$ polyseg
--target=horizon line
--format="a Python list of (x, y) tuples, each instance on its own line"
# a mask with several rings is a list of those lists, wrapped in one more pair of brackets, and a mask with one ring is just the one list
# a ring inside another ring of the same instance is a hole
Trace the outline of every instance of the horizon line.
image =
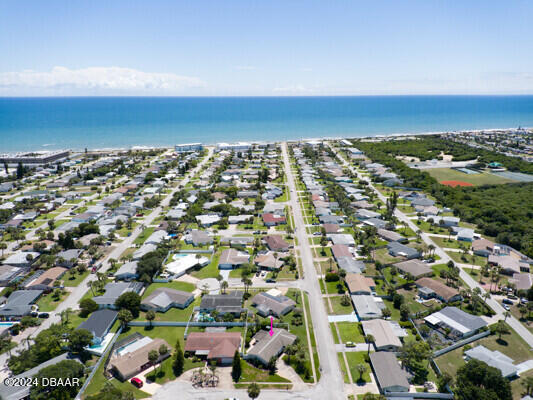
[(497, 93), (475, 94), (443, 94), (436, 93), (432, 94), (341, 94), (323, 95), (319, 94), (315, 95), (299, 95), (295, 94), (289, 95), (203, 95), (85, 95), (36, 95), (6, 96), (0, 95), (0, 99), (13, 99), (36, 98), (41, 98), (45, 99), (50, 98), (184, 98), (273, 98), (338, 98), (342, 97), (346, 98), (355, 97), (512, 97), (524, 97), (533, 96), (533, 93)]

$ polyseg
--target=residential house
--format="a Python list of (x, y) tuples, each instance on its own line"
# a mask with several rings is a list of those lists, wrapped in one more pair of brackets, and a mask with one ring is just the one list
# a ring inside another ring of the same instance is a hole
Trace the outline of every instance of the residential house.
[(428, 277), (419, 278), (415, 283), (419, 290), (419, 296), (425, 299), (436, 298), (445, 303), (459, 301), (462, 299), (460, 294), (458, 290)]
[(380, 238), (389, 242), (395, 242), (404, 243), (408, 241), (408, 239), (400, 234), (396, 232), (384, 229), (377, 229), (377, 233)]
[(349, 247), (345, 245), (341, 244), (335, 244), (331, 246), (331, 250), (334, 258), (338, 262), (339, 258), (344, 257), (352, 258), (352, 254)]
[(376, 351), (386, 351), (397, 352), (402, 347), (402, 343), (393, 324), (389, 321), (381, 319), (363, 320), (361, 324), (365, 335), (372, 335), (374, 339), (374, 344)]
[(211, 226), (217, 223), (221, 220), (220, 216), (216, 214), (209, 214), (207, 215), (199, 215), (195, 217), (199, 224), (202, 226), (206, 227)]
[(401, 392), (409, 392), (410, 385), (407, 379), (407, 373), (400, 366), (396, 355), (390, 352), (384, 352), (381, 351), (377, 352), (370, 353), (370, 362), (375, 375), (381, 392), (385, 394)]
[(235, 250), (237, 249), (229, 248), (231, 249), (225, 249), (221, 254), (219, 260), (218, 269), (232, 269), (240, 267), (243, 264), (248, 263), (250, 259), (250, 255), (248, 252)]
[(388, 223), (388, 222), (378, 218), (369, 218), (364, 220), (363, 219), (363, 224), (366, 225), (375, 227), (377, 229), (384, 229), (391, 223)]
[(487, 326), (487, 323), (480, 317), (469, 314), (456, 307), (447, 306), (441, 310), (430, 315), (424, 318), (426, 324), (435, 329), (441, 329), (447, 331), (449, 331), (451, 336), (460, 339), (471, 336), (476, 333), (482, 328)]
[(389, 254), (395, 257), (403, 257), (409, 260), (414, 259), (420, 257), (420, 252), (416, 249), (397, 242), (388, 242), (387, 247)]
[(258, 314), (264, 317), (271, 315), (278, 318), (290, 312), (295, 307), (296, 303), (291, 299), (286, 296), (284, 296), (276, 289), (272, 289), (267, 292), (260, 292), (252, 298), (252, 304), (257, 310)]
[(186, 354), (193, 354), (199, 357), (205, 358), (209, 362), (215, 362), (221, 365), (226, 365), (231, 364), (236, 351), (240, 349), (241, 343), (241, 336), (240, 332), (192, 332), (188, 334), (184, 350)]
[(118, 312), (113, 310), (107, 309), (103, 309), (92, 312), (89, 318), (82, 322), (76, 329), (84, 329), (90, 332), (93, 336), (92, 344), (97, 346), (101, 344), (117, 319)]
[(132, 292), (139, 293), (143, 286), (143, 284), (139, 282), (113, 282), (105, 285), (104, 289), (105, 291), (104, 295), (94, 297), (93, 300), (102, 308), (109, 308), (114, 309), (116, 308), (115, 303), (118, 298), (124, 293), (132, 291)]
[(269, 363), (271, 359), (276, 358), (283, 352), (286, 347), (293, 344), (296, 340), (297, 336), (290, 333), (284, 329), (277, 328), (273, 328), (273, 332), (271, 336), (269, 331), (261, 330), (254, 335), (251, 342), (251, 346), (245, 357), (247, 359), (255, 359), (265, 365)]
[(366, 267), (363, 261), (356, 260), (352, 256), (348, 257), (341, 257), (335, 258), (339, 269), (342, 269), (348, 273), (361, 273), (365, 271)]
[(347, 273), (345, 277), (345, 281), (348, 288), (349, 293), (353, 295), (371, 295), (375, 287), (375, 283), (373, 279), (365, 276), (361, 274)]
[(346, 234), (339, 233), (335, 234), (331, 234), (327, 235), (327, 238), (331, 240), (334, 245), (340, 244), (343, 245), (354, 247), (355, 245), (355, 240), (353, 236), (349, 234)]
[(289, 250), (290, 246), (282, 237), (281, 235), (267, 235), (269, 236), (265, 236), (263, 240), (264, 240), (267, 246), (271, 251), (280, 252), (286, 252)]
[(157, 245), (150, 243), (146, 243), (148, 244), (144, 244), (138, 249), (133, 253), (132, 258), (134, 261), (140, 259), (147, 254), (156, 250), (157, 249)]
[(155, 289), (152, 293), (142, 300), (141, 304), (141, 308), (146, 311), (151, 310), (164, 313), (173, 307), (183, 309), (188, 307), (194, 300), (194, 295), (188, 292), (164, 287)]
[(0, 318), (8, 319), (17, 319), (27, 315), (32, 311), (32, 306), (42, 294), (44, 292), (41, 290), (16, 290), (9, 296), (5, 305), (0, 308)]
[(239, 315), (243, 310), (242, 305), (243, 297), (243, 293), (240, 291), (233, 291), (227, 294), (211, 295), (204, 295), (201, 302), (200, 307), (200, 311), (207, 312), (211, 312), (215, 310), (220, 314), (231, 313), (235, 315)]
[(382, 318), (382, 312), (380, 307), (376, 301), (376, 298), (370, 295), (352, 295), (351, 299), (356, 312), (360, 320), (364, 320), (378, 318)]
[(131, 261), (124, 263), (114, 274), (115, 278), (118, 280), (130, 281), (138, 278), (137, 269), (137, 261)]
[(81, 254), (84, 251), (80, 249), (69, 249), (61, 251), (57, 254), (56, 263), (59, 266), (69, 269), (76, 265)]
[[(155, 363), (160, 363), (171, 356), (171, 346), (164, 340), (160, 338), (152, 339), (144, 336), (143, 339), (138, 340), (135, 345), (131, 345), (119, 352), (109, 360), (109, 367), (114, 372), (118, 379), (124, 381), (136, 375), (153, 365), (148, 360), (148, 356), (151, 351), (156, 351), (159, 356)], [(163, 344), (169, 351), (164, 354), (159, 354), (159, 349)]]
[(27, 273), (29, 269), (25, 268), (17, 267), (9, 265), (0, 265), (0, 286), (4, 287), (9, 285), (10, 283), (14, 282), (19, 279)]
[(478, 255), (484, 257), (489, 257), (493, 252), (495, 244), (492, 241), (482, 238), (475, 240), (472, 243), (472, 250), (475, 255)]
[(509, 379), (518, 376), (518, 367), (514, 365), (514, 360), (497, 350), (492, 351), (482, 345), (478, 345), (464, 352), (465, 358), (467, 360), (475, 359), (483, 362), (490, 366), (500, 370), (502, 377)]
[(509, 282), (514, 284), (517, 291), (524, 290), (528, 290), (532, 287), (533, 283), (533, 276), (528, 272), (526, 273), (514, 273), (512, 277), (512, 278), (509, 279)]
[(413, 260), (408, 260), (400, 262), (393, 264), (402, 274), (410, 274), (416, 279), (420, 278), (424, 276), (431, 276), (433, 273), (432, 269), (428, 267), (428, 265), (420, 260), (416, 259), (411, 259)]
[(30, 267), (33, 263), (41, 254), (37, 252), (27, 251), (19, 251), (7, 257), (3, 262), (4, 264), (13, 266), (21, 268), (25, 268)]
[(279, 225), (286, 224), (286, 218), (284, 215), (280, 215), (269, 213), (265, 213), (263, 214), (262, 215), (263, 223), (267, 226), (275, 226)]
[(184, 240), (188, 244), (193, 244), (195, 247), (208, 245), (213, 243), (213, 237), (206, 232), (204, 231), (196, 230), (192, 230), (185, 234)]
[(53, 267), (45, 271), (40, 271), (36, 273), (35, 279), (33, 279), (25, 285), (25, 289), (30, 290), (37, 290), (50, 291), (54, 288), (54, 284), (58, 279), (62, 277), (67, 270), (66, 268), (58, 267)]
[(229, 216), (228, 219), (228, 223), (231, 224), (239, 224), (248, 223), (251, 221), (253, 221), (253, 215), (252, 215), (246, 214), (248, 215), (243, 215)]

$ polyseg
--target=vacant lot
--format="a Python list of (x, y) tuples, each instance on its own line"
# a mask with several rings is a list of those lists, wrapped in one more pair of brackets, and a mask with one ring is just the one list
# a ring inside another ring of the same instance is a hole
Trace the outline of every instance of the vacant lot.
[(468, 174), (448, 168), (432, 168), (425, 170), (427, 172), (439, 182), (446, 181), (462, 181), (476, 185), (504, 184), (516, 182), (517, 181), (483, 172), (478, 174)]

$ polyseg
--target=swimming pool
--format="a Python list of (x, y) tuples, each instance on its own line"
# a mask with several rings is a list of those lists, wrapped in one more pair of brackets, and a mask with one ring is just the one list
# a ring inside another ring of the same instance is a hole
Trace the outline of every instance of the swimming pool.
[(0, 326), (5, 326), (9, 327), (14, 325), (15, 324), (17, 323), (15, 322), (0, 322)]

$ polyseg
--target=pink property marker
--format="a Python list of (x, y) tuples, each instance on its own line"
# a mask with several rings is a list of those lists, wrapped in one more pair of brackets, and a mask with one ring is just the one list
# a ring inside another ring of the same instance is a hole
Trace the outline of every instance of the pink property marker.
[(271, 327), (269, 333), (270, 336), (272, 336), (274, 332), (273, 331), (273, 317), (271, 317)]

